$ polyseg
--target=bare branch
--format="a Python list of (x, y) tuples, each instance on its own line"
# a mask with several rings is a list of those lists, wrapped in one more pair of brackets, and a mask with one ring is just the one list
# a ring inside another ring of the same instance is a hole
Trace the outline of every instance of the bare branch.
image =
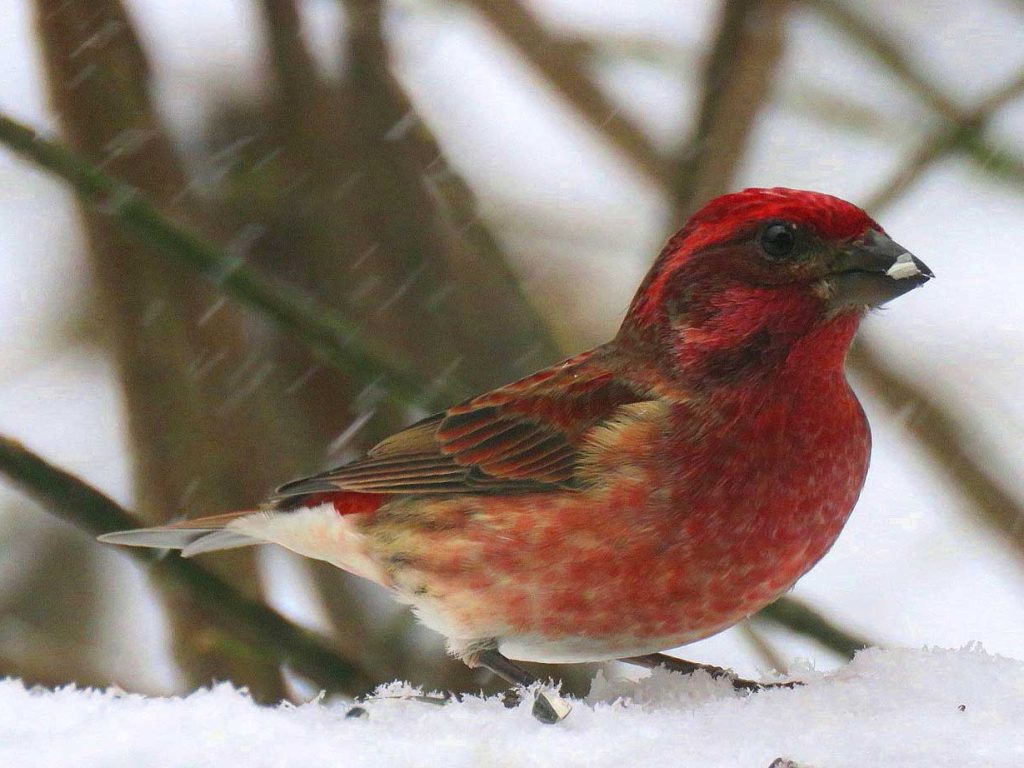
[(945, 119), (955, 122), (961, 117), (962, 112), (959, 106), (949, 98), (917, 67), (906, 53), (907, 47), (906, 43), (890, 35), (861, 16), (839, 0), (801, 0), (806, 6), (815, 10), (842, 33), (862, 46), (887, 68), (903, 80), (918, 97)]
[[(357, 188), (366, 209), (363, 219), (381, 248), (374, 255), (392, 254), (406, 264), (402, 277), (413, 269), (420, 274), (405, 303), (395, 303), (393, 312), (404, 317), (403, 339), (414, 338), (409, 354), (416, 360), (435, 346), (434, 362), (450, 363), (452, 347), (462, 356), (461, 378), (475, 393), (526, 373), (513, 361), (526, 357), (547, 365), (559, 354), (539, 316), (518, 288), (518, 280), (510, 269), (497, 241), (480, 225), (469, 189), (447, 164), (436, 138), (430, 133), (390, 70), (389, 52), (383, 32), (382, 0), (346, 0), (347, 16), (353, 29), (349, 37), (349, 65), (346, 72), (345, 89), (356, 155), (364, 173)], [(426, 333), (436, 326), (438, 345)], [(500, 336), (504, 344), (493, 343)]]
[[(900, 44), (837, 0), (803, 0), (872, 52), (879, 60), (909, 85), (919, 97), (946, 119), (948, 123), (926, 138), (895, 173), (870, 196), (864, 207), (874, 213), (892, 204), (935, 164), (956, 151), (969, 152), (975, 160), (1019, 182), (1024, 178), (1024, 162), (991, 146), (982, 136), (987, 125), (1002, 107), (1024, 94), (1024, 72), (1020, 73), (967, 111), (948, 98), (906, 57)], [(1004, 481), (991, 471), (984, 457), (994, 451), (976, 448), (969, 452), (963, 450), (963, 436), (969, 433), (961, 418), (948, 407), (948, 398), (940, 401), (927, 395), (918, 385), (892, 371), (867, 345), (860, 343), (851, 354), (851, 364), (857, 375), (864, 379), (886, 405), (895, 412), (911, 403), (915, 410), (908, 427), (912, 435), (971, 502), (974, 516), (1009, 542), (1020, 554), (1024, 554), (1024, 533), (1019, 522), (1024, 518), (1024, 504)]]
[(893, 413), (903, 412), (908, 407), (913, 408), (905, 426), (925, 451), (970, 503), (976, 517), (1011, 546), (1024, 564), (1024, 500), (1004, 479), (999, 477), (985, 457), (995, 454), (996, 449), (974, 446), (968, 449), (972, 442), (967, 437), (978, 433), (968, 425), (966, 418), (955, 413), (950, 407), (951, 397), (938, 398), (930, 396), (915, 383), (901, 376), (882, 363), (879, 355), (866, 344), (857, 344), (852, 356), (858, 376), (872, 389), (875, 396)]
[(314, 61), (303, 41), (300, 18), (294, 0), (260, 0), (270, 52), (270, 56), (276, 75), (276, 86), (281, 98), (284, 114), (290, 118), (292, 131), (298, 133), (302, 131), (302, 122), (309, 117), (309, 111), (316, 98), (316, 94), (322, 86)]
[(739, 630), (755, 652), (770, 669), (782, 674), (786, 674), (789, 666), (781, 654), (774, 646), (751, 621), (745, 621), (738, 625)]
[[(361, 694), (371, 688), (371, 682), (358, 664), (342, 657), (316, 634), (291, 623), (271, 608), (245, 597), (226, 582), (190, 561), (177, 557), (165, 557), (153, 550), (130, 548), (122, 551), (149, 566), (149, 573), (162, 584), (186, 593), (208, 613), (210, 619), (229, 632), (256, 656), (271, 656), (278, 661), (292, 666), (297, 672), (331, 689)], [(101, 492), (46, 461), (14, 440), (0, 435), (0, 472), (53, 514), (94, 535), (136, 528), (135, 517)]]
[[(423, 383), (404, 367), (389, 360), (390, 353), (378, 349), (379, 344), (359, 339), (359, 325), (336, 312), (314, 305), (304, 293), (263, 276), (236, 258), (232, 258), (196, 234), (167, 220), (136, 190), (115, 180), (96, 167), (85, 162), (59, 144), (42, 138), (31, 129), (0, 113), (0, 141), (19, 154), (69, 182), (76, 193), (122, 227), (159, 251), (203, 275), (221, 291), (245, 304), (298, 338), (325, 361), (369, 385), (382, 385), (395, 397), (408, 403), (422, 403), (424, 391)], [(443, 389), (438, 398), (448, 394)]]
[(585, 62), (576, 55), (576, 50), (559, 43), (559, 39), (548, 32), (534, 15), (518, 0), (463, 0), (488, 19), (510, 44), (517, 48), (524, 58), (543, 74), (554, 89), (582, 116), (591, 127), (595, 128), (614, 146), (622, 152), (651, 180), (657, 184), (662, 184), (666, 174), (666, 161), (644, 132), (621, 113), (619, 107), (596, 86), (587, 72)]
[[(982, 136), (982, 126), (977, 119), (979, 112), (985, 111), (984, 104), (967, 111), (944, 93), (913, 61), (906, 53), (907, 44), (869, 21), (841, 0), (802, 0), (806, 6), (820, 13), (824, 18), (870, 53), (884, 66), (903, 81), (919, 98), (949, 124), (948, 128), (931, 136), (906, 163), (906, 167), (922, 169), (954, 147), (965, 152), (978, 164), (1019, 184), (1024, 183), (1024, 161), (1009, 152), (994, 145)], [(904, 189), (917, 175), (909, 175), (910, 182), (895, 179), (891, 182), (894, 190), (902, 183)], [(888, 202), (879, 192), (881, 202)], [(987, 107), (987, 111), (994, 112), (994, 107)]]
[(922, 143), (898, 169), (889, 180), (880, 185), (876, 192), (869, 196), (864, 208), (875, 213), (888, 206), (922, 176), (932, 165), (955, 151), (978, 144), (983, 131), (998, 110), (1024, 93), (1024, 71), (982, 101), (975, 109), (961, 114), (957, 119), (925, 139)]
[(866, 639), (837, 626), (801, 600), (791, 597), (786, 597), (775, 602), (756, 614), (756, 618), (771, 621), (787, 628), (797, 634), (803, 635), (844, 657), (851, 658), (857, 651), (875, 644)]
[[(216, 297), (207, 286), (196, 283), (191, 274), (127, 237), (110, 218), (86, 206), (79, 206), (97, 287), (95, 310), (102, 319), (129, 413), (128, 432), (134, 464), (133, 486), (142, 514), (157, 522), (181, 512), (186, 497), (197, 507), (208, 509), (245, 508), (274, 484), (291, 453), (281, 449), (292, 424), (286, 417), (289, 403), (270, 408), (266, 387), (248, 394), (249, 412), (244, 419), (222, 418), (224, 401), (240, 390), (230, 372), (245, 361), (243, 318), (232, 306), (200, 323)], [(150, 98), (148, 59), (122, 0), (93, 0), (88, 4), (33, 0), (48, 94), (68, 145), (145, 193), (158, 204), (181, 211), (186, 218), (200, 218), (190, 203), (187, 174)], [(279, 668), (265, 660), (237, 655), (189, 604), (179, 604), (172, 593), (167, 601), (175, 656), (188, 680), (198, 685), (223, 676), (247, 685), (257, 700), (278, 701), (286, 694)], [(211, 566), (244, 593), (258, 594), (260, 586), (251, 553), (234, 552)], [(211, 349), (223, 350), (224, 365), (207, 370), (199, 380), (187, 365)]]
[(783, 49), (782, 40), (787, 3), (783, 0), (725, 0), (718, 30), (704, 70), (702, 100), (693, 133), (669, 178), (669, 184), (680, 211), (680, 220), (685, 220), (700, 203), (726, 192), (730, 188), (736, 167), (742, 158), (754, 123), (769, 95), (776, 66)]

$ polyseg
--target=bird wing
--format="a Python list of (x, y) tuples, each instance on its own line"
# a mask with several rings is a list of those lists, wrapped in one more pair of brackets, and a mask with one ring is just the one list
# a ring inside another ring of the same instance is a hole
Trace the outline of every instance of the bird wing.
[(293, 506), (298, 497), (346, 490), (368, 493), (400, 494), (447, 493), (513, 493), (578, 487), (581, 481), (577, 471), (579, 449), (588, 430), (612, 417), (619, 407), (651, 399), (649, 394), (603, 367), (593, 350), (436, 414), (380, 442), (361, 460), (282, 486), (273, 502), (284, 507)]

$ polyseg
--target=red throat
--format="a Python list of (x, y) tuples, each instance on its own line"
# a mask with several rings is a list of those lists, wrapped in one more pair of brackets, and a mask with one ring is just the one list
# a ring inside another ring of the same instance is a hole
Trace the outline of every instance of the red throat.
[(680, 376), (695, 389), (746, 387), (763, 387), (766, 379), (785, 376), (787, 371), (799, 371), (801, 375), (841, 373), (846, 352), (859, 323), (861, 312), (850, 312), (830, 318), (824, 317), (821, 301), (808, 287), (799, 285), (767, 287), (736, 285), (719, 290), (701, 310), (696, 323), (688, 317), (680, 318), (671, 333), (675, 363)]

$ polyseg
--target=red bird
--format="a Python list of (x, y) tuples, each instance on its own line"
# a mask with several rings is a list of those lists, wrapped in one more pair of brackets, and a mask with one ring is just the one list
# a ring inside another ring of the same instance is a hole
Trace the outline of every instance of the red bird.
[[(426, 624), (447, 637), (449, 652), (521, 685), (532, 682), (531, 675), (510, 660), (577, 662), (640, 657), (640, 663), (665, 658), (655, 653), (716, 634), (775, 600), (829, 550), (846, 522), (864, 483), (870, 451), (869, 423), (843, 372), (846, 353), (865, 311), (921, 285), (933, 276), (926, 266), (897, 244), (860, 208), (824, 193), (778, 189), (751, 189), (717, 198), (698, 211), (667, 244), (640, 287), (613, 341), (430, 417), (383, 441), (360, 460), (284, 486), (262, 509), (107, 535), (105, 540), (122, 544), (183, 548), (185, 556), (267, 542), (322, 560), (386, 586)], [(541, 719), (558, 720), (568, 711), (558, 697), (538, 697), (534, 711)]]

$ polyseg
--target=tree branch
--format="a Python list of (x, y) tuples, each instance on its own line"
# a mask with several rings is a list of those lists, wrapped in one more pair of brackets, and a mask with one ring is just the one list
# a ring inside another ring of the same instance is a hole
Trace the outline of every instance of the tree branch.
[(322, 85), (314, 59), (306, 48), (302, 37), (301, 20), (294, 0), (260, 0), (270, 58), (276, 73), (275, 83), (283, 108), (281, 117), (289, 120), (289, 132), (299, 134), (303, 132), (304, 121), (311, 119), (310, 110)]
[[(312, 466), (294, 461), (294, 446), (305, 442), (289, 400), (281, 401), (284, 382), (261, 369), (257, 390), (241, 386), (236, 372), (252, 360), (243, 316), (235, 306), (209, 315), (217, 295), (189, 272), (130, 237), (100, 210), (78, 205), (97, 287), (94, 309), (103, 326), (116, 367), (128, 414), (127, 431), (134, 465), (132, 483), (139, 510), (148, 521), (160, 522), (180, 513), (183, 506), (211, 510), (246, 508), (280, 482), (280, 473), (295, 474)], [(192, 200), (186, 170), (151, 99), (147, 55), (122, 0), (92, 0), (88, 3), (68, 3), (63, 0), (32, 0), (48, 95), (67, 146), (118, 179), (137, 188), (165, 212), (176, 211), (184, 222), (205, 219)], [(287, 693), (277, 664), (235, 652), (192, 606), (171, 596), (166, 602), (174, 654), (186, 679), (195, 686), (226, 677), (247, 686), (256, 701), (280, 701)], [(259, 581), (251, 550), (229, 553), (209, 566), (248, 596), (258, 599)], [(197, 377), (193, 366), (215, 349), (218, 361)], [(247, 407), (245, 416), (225, 405), (242, 396)]]
[[(869, 21), (840, 0), (803, 0), (804, 5), (816, 11), (828, 22), (870, 53), (885, 67), (898, 77), (927, 105), (950, 124), (950, 133), (957, 133), (956, 126), (970, 125), (973, 112), (963, 108), (950, 98), (907, 56), (905, 43)], [(979, 130), (964, 132), (953, 145), (968, 153), (975, 162), (986, 168), (998, 163), (998, 170), (1018, 183), (1024, 182), (1024, 162), (985, 140)], [(928, 141), (912, 161), (926, 167), (929, 161)], [(942, 142), (943, 134), (940, 130), (934, 138), (937, 156), (943, 155)]]
[(704, 68), (702, 100), (691, 137), (685, 146), (668, 180), (670, 189), (679, 209), (679, 221), (685, 220), (702, 202), (727, 192), (731, 185), (736, 167), (742, 158), (756, 119), (769, 95), (776, 66), (783, 49), (782, 41), (787, 3), (780, 0), (726, 0), (716, 36)]
[(836, 0), (802, 0), (806, 6), (816, 11), (838, 30), (867, 50), (884, 66), (903, 80), (914, 93), (931, 108), (947, 120), (954, 121), (960, 117), (961, 108), (950, 99), (917, 67), (906, 53), (908, 47), (905, 43), (863, 18), (844, 3)]
[(882, 184), (868, 199), (864, 206), (869, 211), (876, 212), (888, 206), (898, 197), (903, 194), (935, 163), (955, 151), (978, 146), (981, 142), (981, 135), (987, 125), (998, 110), (1024, 93), (1024, 71), (991, 94), (973, 109), (962, 113), (953, 121), (926, 138), (922, 143), (898, 169), (889, 180)]
[[(44, 169), (66, 180), (78, 195), (125, 229), (159, 251), (203, 275), (222, 292), (236, 299), (294, 335), (325, 361), (368, 385), (383, 386), (394, 396), (403, 402), (423, 404), (425, 390), (422, 382), (410, 371), (392, 360), (391, 353), (366, 340), (358, 341), (360, 325), (335, 312), (316, 305), (302, 292), (261, 275), (239, 259), (231, 257), (194, 233), (167, 220), (134, 188), (117, 181), (57, 143), (43, 138), (30, 129), (0, 112), (0, 142)], [(439, 399), (447, 398), (452, 394), (444, 387), (433, 396)]]
[[(316, 634), (291, 623), (271, 608), (247, 598), (225, 582), (192, 562), (178, 557), (162, 557), (158, 551), (136, 548), (121, 550), (148, 566), (151, 575), (165, 585), (185, 592), (209, 614), (211, 620), (221, 625), (257, 656), (269, 655), (319, 684), (351, 694), (364, 693), (373, 686), (359, 664), (343, 658)], [(70, 474), (49, 463), (14, 440), (0, 434), (0, 472), (55, 515), (93, 535), (137, 528), (134, 516), (104, 494)]]
[(852, 354), (857, 373), (891, 412), (897, 413), (911, 405), (913, 409), (905, 425), (929, 456), (981, 514), (977, 516), (985, 525), (1009, 543), (1024, 563), (1024, 501), (1014, 489), (994, 473), (985, 458), (995, 453), (994, 449), (966, 448), (969, 443), (966, 436), (978, 431), (969, 427), (964, 420), (935, 398), (930, 397), (912, 382), (904, 378), (883, 364), (875, 352), (864, 344), (858, 344)]
[[(1001, 536), (1006, 538), (1020, 555), (1024, 558), (1024, 534), (1020, 522), (1024, 517), (1024, 503), (1007, 484), (989, 470), (985, 456), (994, 454), (994, 449), (963, 450), (963, 436), (970, 432), (961, 419), (944, 404), (930, 397), (914, 383), (900, 376), (884, 364), (867, 344), (856, 345), (851, 355), (851, 365), (890, 409), (896, 412), (912, 402), (915, 408), (913, 416), (908, 422), (908, 429), (927, 453), (957, 485), (979, 513), (975, 517)], [(901, 169), (870, 198), (865, 207), (873, 213), (889, 205), (909, 188), (931, 165), (969, 142), (977, 140), (985, 125), (1001, 107), (1024, 93), (1024, 71), (991, 94), (958, 121), (928, 138)]]
[(543, 74), (551, 86), (594, 128), (614, 146), (626, 155), (650, 180), (659, 185), (663, 184), (667, 169), (665, 159), (644, 132), (621, 113), (619, 107), (596, 86), (587, 72), (585, 62), (576, 56), (574, 50), (560, 44), (557, 38), (549, 33), (532, 13), (517, 0), (463, 0), (469, 5), (478, 10), (528, 62)]
[(866, 639), (839, 627), (802, 601), (792, 597), (787, 597), (779, 600), (756, 613), (757, 618), (771, 621), (784, 627), (797, 634), (805, 636), (846, 658), (852, 658), (857, 651), (875, 644)]

